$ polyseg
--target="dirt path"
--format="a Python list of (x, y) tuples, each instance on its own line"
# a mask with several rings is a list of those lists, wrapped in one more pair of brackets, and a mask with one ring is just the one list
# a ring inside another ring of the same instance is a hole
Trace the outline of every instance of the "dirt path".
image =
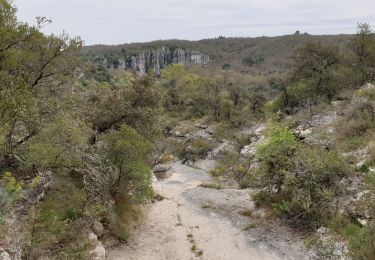
[(197, 188), (199, 184), (209, 180), (208, 173), (177, 163), (173, 165), (175, 173), (167, 180), (160, 182), (161, 193), (167, 199), (150, 205), (146, 209), (146, 215), (141, 229), (134, 236), (134, 240), (127, 244), (109, 251), (107, 259), (116, 260), (172, 260), (205, 259), (211, 260), (228, 259), (242, 260), (249, 259), (255, 260), (282, 259), (292, 259), (290, 258), (282, 258), (267, 248), (254, 246), (244, 234), (241, 229), (233, 225), (233, 221), (227, 218), (208, 210), (210, 205), (204, 205), (199, 201), (190, 198), (196, 191), (198, 195), (206, 190), (208, 195), (216, 190)]

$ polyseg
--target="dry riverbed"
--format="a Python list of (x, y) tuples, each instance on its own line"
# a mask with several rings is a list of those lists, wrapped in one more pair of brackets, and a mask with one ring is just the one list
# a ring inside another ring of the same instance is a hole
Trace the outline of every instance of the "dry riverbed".
[(173, 166), (174, 174), (169, 179), (159, 182), (159, 191), (166, 199), (147, 206), (145, 210), (145, 216), (142, 224), (133, 236), (133, 240), (128, 243), (109, 250), (107, 259), (116, 260), (172, 260), (205, 259), (211, 260), (228, 259), (242, 260), (249, 259), (255, 260), (298, 259), (309, 259), (303, 252), (303, 246), (300, 240), (294, 238), (289, 230), (278, 225), (272, 224), (259, 225), (259, 221), (262, 217), (262, 212), (256, 210), (250, 196), (250, 190), (238, 190), (224, 189), (220, 190), (198, 187), (201, 183), (210, 181), (210, 176), (204, 171), (192, 168), (176, 162)]

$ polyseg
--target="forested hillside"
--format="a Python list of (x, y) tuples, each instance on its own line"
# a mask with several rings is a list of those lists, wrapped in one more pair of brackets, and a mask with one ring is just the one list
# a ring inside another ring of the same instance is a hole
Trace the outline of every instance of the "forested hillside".
[(0, 3), (0, 51), (1, 103), (0, 107), (1, 121), (0, 233), (0, 245), (12, 259), (87, 259), (87, 252), (96, 248), (100, 256), (102, 246), (96, 237), (114, 236), (117, 240), (126, 240), (130, 233), (131, 223), (139, 217), (137, 204), (153, 198), (151, 186), (151, 157), (153, 150), (152, 144), (159, 136), (158, 120), (160, 92), (152, 79), (126, 75), (121, 76), (109, 83), (99, 83), (86, 75), (87, 66), (78, 56), (82, 45), (81, 38), (71, 38), (65, 34), (57, 36), (43, 34), (39, 30), (50, 22), (42, 17), (34, 27), (17, 20), (15, 6), (4, 0)]
[[(0, 0), (0, 259), (181, 259), (217, 259), (225, 253), (233, 259), (265, 259), (339, 259), (372, 260), (375, 255), (375, 35), (369, 23), (360, 23), (354, 35), (316, 36), (297, 33), (289, 36), (250, 38), (219, 38), (192, 42), (178, 40), (108, 46), (83, 46), (82, 38), (65, 35), (46, 35), (40, 31), (51, 22), (45, 18), (38, 18), (35, 26), (17, 20), (17, 10), (11, 1)], [(131, 55), (145, 61), (145, 51), (151, 58), (159, 48), (168, 48), (167, 56), (158, 74), (144, 61), (146, 74), (141, 76), (136, 71), (119, 67), (119, 58), (129, 63)], [(99, 56), (106, 59), (106, 64), (96, 62)]]
[(82, 51), (84, 57), (91, 61), (99, 54), (108, 58), (109, 64), (114, 64), (120, 59), (136, 55), (145, 51), (158, 49), (163, 47), (167, 47), (173, 49), (180, 48), (194, 50), (207, 54), (210, 58), (210, 64), (206, 67), (217, 69), (221, 68), (226, 69), (230, 69), (247, 74), (259, 74), (269, 76), (279, 76), (285, 73), (290, 65), (289, 59), (295, 49), (310, 41), (318, 41), (326, 44), (338, 46), (341, 49), (346, 49), (353, 35), (337, 35), (317, 36), (297, 33), (292, 35), (273, 37), (245, 38), (231, 38), (219, 37), (215, 39), (209, 39), (197, 41), (168, 40), (145, 43), (134, 43), (114, 46), (98, 45), (84, 47)]

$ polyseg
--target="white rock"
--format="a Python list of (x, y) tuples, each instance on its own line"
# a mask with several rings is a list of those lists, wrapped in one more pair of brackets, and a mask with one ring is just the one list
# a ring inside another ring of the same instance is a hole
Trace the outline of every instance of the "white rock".
[(369, 223), (368, 222), (366, 219), (362, 218), (359, 218), (357, 219), (358, 223), (359, 223), (363, 226), (365, 226)]
[(0, 260), (12, 260), (9, 254), (10, 253), (8, 253), (4, 250), (1, 248), (0, 249)]
[(101, 242), (99, 242), (94, 249), (89, 252), (89, 259), (92, 260), (105, 260), (106, 252), (105, 248), (104, 247)]
[(256, 153), (256, 147), (253, 145), (252, 144), (244, 146), (240, 153), (243, 156), (249, 157), (250, 156), (254, 156)]
[(201, 124), (196, 124), (195, 127), (202, 129), (206, 129), (209, 127), (207, 125)]
[(161, 179), (165, 179), (170, 177), (173, 173), (171, 165), (163, 164), (158, 164), (160, 165), (156, 165), (153, 169), (153, 172), (158, 180)]
[(106, 252), (105, 248), (103, 245), (101, 241), (99, 241), (97, 236), (93, 231), (89, 230), (87, 234), (87, 238), (89, 239), (91, 247), (94, 250), (90, 250), (88, 253), (88, 259), (91, 260), (105, 260)]
[(267, 126), (266, 125), (262, 125), (258, 127), (254, 130), (254, 133), (257, 135), (259, 135), (263, 132), (267, 130)]
[(152, 187), (155, 193), (157, 194), (161, 194), (162, 192), (162, 187), (161, 185), (154, 174), (152, 173), (151, 172), (152, 176)]
[(366, 159), (364, 160), (362, 160), (355, 165), (357, 166), (355, 167), (360, 168), (366, 164)]
[(92, 223), (92, 228), (95, 234), (99, 236), (102, 236), (104, 233), (104, 228), (102, 224), (98, 221), (94, 221), (93, 225)]
[(317, 233), (321, 235), (325, 235), (329, 233), (330, 231), (331, 230), (323, 226), (321, 227), (317, 230)]

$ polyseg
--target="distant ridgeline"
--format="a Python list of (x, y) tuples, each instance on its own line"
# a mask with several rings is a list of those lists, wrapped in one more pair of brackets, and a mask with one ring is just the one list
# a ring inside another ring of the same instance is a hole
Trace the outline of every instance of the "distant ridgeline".
[(95, 55), (93, 62), (98, 66), (110, 69), (130, 69), (142, 76), (147, 74), (151, 70), (153, 70), (157, 76), (160, 76), (161, 70), (171, 64), (183, 64), (187, 66), (196, 65), (205, 65), (210, 62), (210, 58), (207, 54), (194, 50), (179, 48), (161, 47), (153, 50), (145, 50), (133, 55), (123, 55), (123, 57), (107, 57), (102, 54)]
[(291, 56), (295, 49), (302, 46), (308, 41), (319, 42), (325, 45), (331, 45), (344, 50), (349, 45), (352, 35), (323, 35), (317, 36), (296, 33), (298, 34), (273, 37), (241, 38), (229, 38), (221, 37), (213, 39), (208, 39), (196, 41), (176, 40), (164, 40), (142, 43), (135, 43), (116, 45), (100, 45), (86, 46), (82, 51), (82, 56), (87, 60), (103, 68), (111, 69), (112, 68), (132, 70), (141, 75), (145, 75), (149, 71), (154, 71), (158, 76), (163, 68), (171, 64), (198, 65), (210, 69), (219, 69), (230, 70), (245, 74), (256, 75), (261, 75), (268, 78), (277, 77), (287, 72), (290, 66), (289, 62)]

